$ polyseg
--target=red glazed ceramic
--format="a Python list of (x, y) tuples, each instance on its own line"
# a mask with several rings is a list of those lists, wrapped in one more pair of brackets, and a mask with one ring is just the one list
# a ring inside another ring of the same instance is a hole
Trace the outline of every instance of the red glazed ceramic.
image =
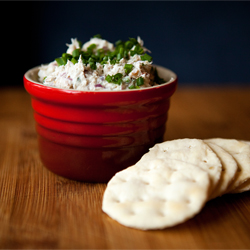
[(61, 89), (53, 87), (49, 87), (37, 82), (38, 67), (29, 70), (24, 76), (24, 84), (25, 88), (30, 95), (36, 123), (36, 128), (38, 135), (38, 141), (40, 156), (43, 164), (51, 171), (59, 175), (70, 179), (87, 182), (107, 182), (117, 172), (137, 162), (141, 157), (151, 147), (156, 143), (162, 141), (169, 108), (170, 98), (176, 90), (177, 84), (177, 78), (176, 74), (165, 68), (157, 66), (159, 76), (167, 80), (167, 82), (161, 85), (144, 89), (113, 91), (106, 92), (102, 91), (85, 91)]

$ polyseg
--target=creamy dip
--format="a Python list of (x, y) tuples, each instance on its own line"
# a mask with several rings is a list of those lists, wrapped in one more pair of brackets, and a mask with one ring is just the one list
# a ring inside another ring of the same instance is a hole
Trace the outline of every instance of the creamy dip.
[(47, 65), (42, 65), (38, 73), (39, 81), (45, 85), (55, 87), (67, 89), (72, 89), (88, 91), (101, 91), (120, 90), (146, 88), (160, 84), (164, 81), (158, 77), (156, 69), (152, 65), (152, 57), (146, 53), (150, 51), (143, 47), (143, 41), (138, 37), (137, 39), (131, 38), (125, 42), (119, 40), (115, 45), (97, 36), (90, 39), (91, 40), (82, 45), (81, 42), (76, 39), (71, 39), (71, 44), (66, 44), (68, 47), (66, 53), (63, 53), (61, 58), (57, 58), (52, 62)]

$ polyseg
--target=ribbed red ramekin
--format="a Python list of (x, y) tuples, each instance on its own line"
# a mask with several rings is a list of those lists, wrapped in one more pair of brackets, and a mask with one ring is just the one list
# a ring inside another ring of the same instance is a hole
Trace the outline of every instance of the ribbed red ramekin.
[(176, 74), (165, 68), (157, 66), (158, 73), (160, 77), (164, 78), (167, 82), (161, 85), (144, 89), (113, 91), (90, 91), (68, 90), (45, 86), (37, 81), (38, 66), (26, 72), (24, 76), (24, 85), (31, 98), (38, 137), (38, 142), (40, 155), (42, 162), (48, 169), (57, 174), (64, 177), (75, 180), (89, 182), (107, 182), (117, 172), (137, 162), (141, 157), (152, 146), (163, 139), (169, 106), (170, 98), (176, 90), (177, 84), (177, 78)]

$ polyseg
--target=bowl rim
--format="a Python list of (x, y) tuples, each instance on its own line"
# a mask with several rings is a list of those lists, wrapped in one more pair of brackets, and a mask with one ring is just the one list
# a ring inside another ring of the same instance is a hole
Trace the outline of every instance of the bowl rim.
[[(102, 90), (98, 91), (94, 90), (84, 90), (70, 89), (66, 89), (52, 86), (48, 86), (41, 83), (32, 79), (31, 75), (38, 71), (41, 66), (36, 66), (32, 68), (25, 72), (23, 78), (34, 84), (35, 86), (38, 85), (38, 87), (41, 87), (45, 89), (53, 89), (58, 90), (62, 92), (67, 92), (75, 93), (73, 92), (88, 93), (123, 93), (130, 92), (128, 93), (134, 92), (149, 91), (153, 89), (157, 89), (163, 87), (167, 85), (171, 85), (177, 83), (178, 79), (178, 77), (176, 73), (169, 69), (162, 66), (153, 64), (152, 66), (156, 67), (160, 72), (158, 70), (158, 74), (161, 75), (161, 71), (163, 71), (167, 72), (170, 76), (170, 80), (164, 83), (154, 86), (145, 88), (135, 89), (115, 90)], [(42, 64), (45, 65), (47, 64)]]

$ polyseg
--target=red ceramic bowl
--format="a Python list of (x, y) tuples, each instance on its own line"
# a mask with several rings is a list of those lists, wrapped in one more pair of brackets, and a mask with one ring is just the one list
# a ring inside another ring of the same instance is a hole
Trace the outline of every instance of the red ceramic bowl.
[(43, 163), (48, 169), (57, 174), (64, 177), (75, 180), (89, 182), (107, 182), (117, 172), (137, 162), (141, 157), (151, 147), (156, 143), (162, 141), (169, 108), (170, 98), (176, 90), (177, 84), (177, 78), (176, 74), (165, 68), (157, 66), (159, 76), (167, 80), (167, 82), (159, 86), (144, 89), (134, 90), (110, 91), (109, 92), (69, 90), (45, 86), (37, 82), (38, 67), (29, 70), (24, 76), (24, 87), (31, 96), (32, 106), (34, 111), (40, 156)]

